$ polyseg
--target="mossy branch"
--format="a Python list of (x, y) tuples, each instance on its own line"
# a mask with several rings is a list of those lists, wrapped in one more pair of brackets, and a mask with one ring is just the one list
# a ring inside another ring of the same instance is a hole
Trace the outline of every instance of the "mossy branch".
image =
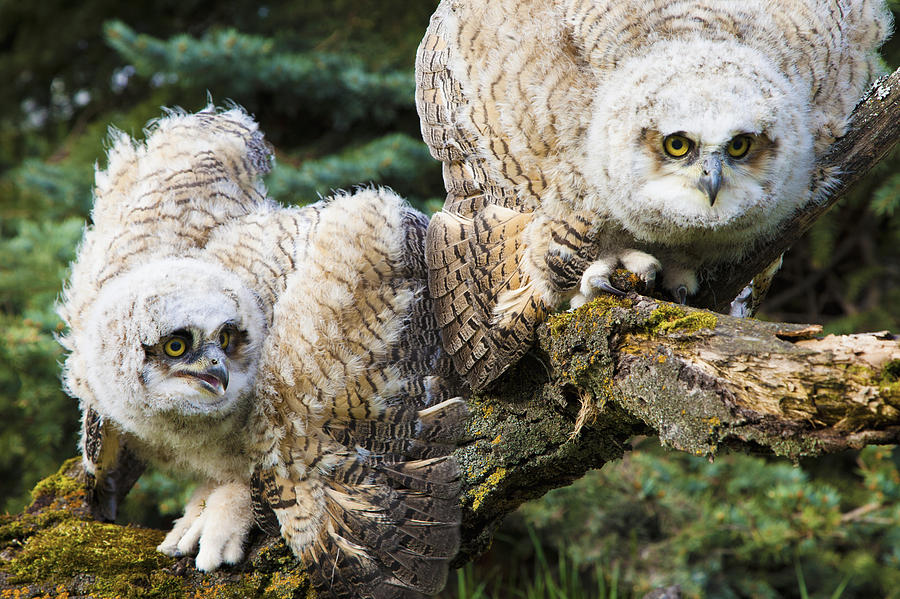
[(21, 514), (0, 516), (0, 597), (74, 597), (172, 599), (244, 599), (248, 597), (263, 599), (315, 599), (305, 571), (281, 539), (266, 538), (260, 531), (253, 537), (244, 563), (207, 574), (197, 571), (190, 557), (174, 559), (156, 551), (156, 547), (163, 539), (165, 532), (138, 527), (98, 522), (91, 517), (80, 458), (73, 458), (65, 463), (58, 472), (39, 483), (32, 493), (34, 502)]
[[(658, 435), (663, 445), (712, 459), (723, 449), (779, 455), (792, 460), (871, 444), (900, 442), (900, 340), (888, 333), (818, 337), (820, 326), (780, 324), (737, 318), (648, 298), (632, 292), (624, 298), (602, 297), (573, 312), (556, 315), (539, 329), (538, 347), (487, 390), (471, 398), (470, 442), (457, 452), (465, 480), (463, 561), (483, 550), (497, 521), (520, 503), (573, 480), (628, 451), (633, 436)], [(624, 276), (615, 283), (623, 288), (629, 280)]]

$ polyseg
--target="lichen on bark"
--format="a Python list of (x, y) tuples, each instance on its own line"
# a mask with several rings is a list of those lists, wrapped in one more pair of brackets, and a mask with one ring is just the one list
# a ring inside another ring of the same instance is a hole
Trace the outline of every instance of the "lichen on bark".
[[(464, 467), (464, 543), (460, 562), (483, 550), (497, 521), (522, 502), (567, 483), (627, 451), (634, 435), (656, 434), (665, 446), (711, 458), (725, 448), (768, 453), (795, 459), (873, 442), (886, 443), (900, 441), (900, 416), (896, 384), (900, 344), (890, 335), (861, 335), (819, 339), (817, 326), (770, 323), (731, 317), (638, 295), (632, 291), (626, 297), (603, 296), (575, 310), (555, 315), (539, 328), (536, 348), (502, 378), (471, 399), (470, 442), (456, 453)], [(615, 284), (627, 288), (630, 279), (620, 273)]]

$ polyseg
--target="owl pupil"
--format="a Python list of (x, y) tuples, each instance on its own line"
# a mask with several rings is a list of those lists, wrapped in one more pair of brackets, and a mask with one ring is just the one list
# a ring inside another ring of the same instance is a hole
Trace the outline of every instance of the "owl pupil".
[(677, 151), (682, 149), (683, 145), (683, 142), (679, 139), (673, 139), (671, 143), (672, 148)]
[(175, 352), (181, 351), (182, 347), (181, 343), (177, 341), (173, 341), (170, 345), (171, 350)]

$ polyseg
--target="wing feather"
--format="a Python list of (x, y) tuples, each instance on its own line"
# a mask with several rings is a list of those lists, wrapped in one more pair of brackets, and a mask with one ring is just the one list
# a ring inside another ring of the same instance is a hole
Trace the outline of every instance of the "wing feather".
[(366, 189), (302, 209), (312, 224), (304, 241), (306, 249), (276, 306), (260, 372), (260, 398), (272, 404), (275, 424), (289, 430), (276, 449), (273, 468), (260, 472), (263, 501), (273, 509), (287, 543), (310, 565), (316, 586), (336, 597), (424, 597), (443, 587), (449, 560), (459, 544), (459, 470), (450, 452), (456, 447), (466, 415), (465, 404), (452, 392), (458, 387), (449, 358), (440, 347), (438, 328), (427, 287), (423, 249), (427, 220), (388, 191)]

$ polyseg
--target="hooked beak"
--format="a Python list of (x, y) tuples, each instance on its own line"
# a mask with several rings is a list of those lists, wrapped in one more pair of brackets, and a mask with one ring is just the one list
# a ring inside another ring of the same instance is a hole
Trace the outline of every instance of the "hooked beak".
[(227, 368), (221, 362), (212, 364), (204, 371), (194, 374), (204, 388), (214, 393), (219, 396), (223, 396), (227, 388), (229, 377)]
[(706, 193), (710, 202), (710, 206), (713, 206), (720, 188), (722, 180), (722, 158), (718, 153), (714, 153), (705, 158), (702, 163), (702, 169), (701, 176), (697, 184), (698, 188)]
[(225, 364), (225, 355), (220, 348), (210, 345), (205, 348), (201, 357), (176, 374), (180, 376), (189, 377), (198, 381), (203, 389), (219, 397), (224, 396), (229, 380), (228, 370)]

